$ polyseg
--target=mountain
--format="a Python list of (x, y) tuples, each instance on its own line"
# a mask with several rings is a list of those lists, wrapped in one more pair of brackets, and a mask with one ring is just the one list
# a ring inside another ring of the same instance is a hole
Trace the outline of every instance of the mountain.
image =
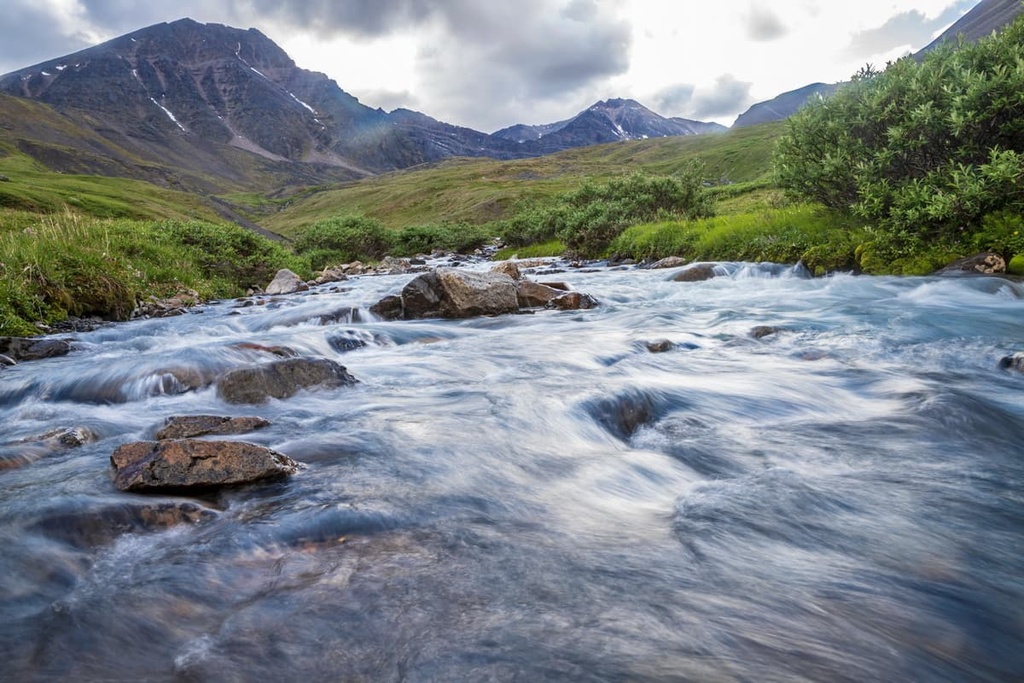
[(793, 114), (814, 98), (825, 97), (832, 94), (841, 84), (814, 83), (798, 89), (783, 93), (770, 100), (754, 104), (746, 111), (738, 116), (732, 127), (737, 128), (785, 119)]
[(938, 45), (948, 41), (954, 41), (961, 39), (967, 42), (973, 42), (985, 37), (1007, 25), (1024, 11), (1024, 4), (1019, 0), (982, 0), (922, 50), (915, 54), (915, 58), (919, 58)]
[(630, 140), (721, 132), (727, 128), (715, 123), (708, 123), (679, 118), (664, 118), (632, 99), (611, 99), (598, 102), (570, 119), (556, 123), (533, 126), (520, 124), (495, 132), (492, 136), (519, 143), (525, 153), (544, 154), (580, 146)]
[(261, 189), (338, 182), (458, 156), (510, 159), (540, 155), (580, 145), (668, 135), (687, 135), (719, 129), (715, 124), (663, 118), (629, 99), (600, 102), (573, 118), (550, 126), (526, 127), (522, 136), (500, 131), (494, 136), (439, 121), (421, 113), (399, 108), (391, 113), (365, 106), (324, 74), (299, 68), (281, 48), (255, 28), (246, 30), (183, 19), (151, 26), (87, 49), (0, 76), (0, 94), (35, 100), (53, 108), (67, 125), (89, 132), (78, 135), (37, 127), (16, 140), (30, 154), (57, 171), (111, 173), (141, 178), (194, 191), (218, 193), (239, 187)]

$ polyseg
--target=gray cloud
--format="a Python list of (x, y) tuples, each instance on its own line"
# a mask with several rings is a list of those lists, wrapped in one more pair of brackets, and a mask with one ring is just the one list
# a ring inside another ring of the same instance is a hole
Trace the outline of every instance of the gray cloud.
[(737, 80), (732, 74), (723, 74), (716, 78), (715, 86), (708, 92), (698, 92), (694, 97), (692, 103), (692, 116), (699, 119), (707, 119), (721, 117), (735, 114), (747, 108), (752, 102), (750, 91), (752, 83)]
[(752, 40), (764, 42), (779, 39), (787, 33), (788, 29), (774, 12), (767, 8), (755, 5), (751, 7), (751, 11), (746, 21), (747, 36)]
[(4, 46), (0, 54), (0, 74), (11, 71), (88, 47), (91, 43), (84, 34), (76, 32), (67, 35), (54, 30), (55, 21), (46, 7), (34, 2), (20, 2), (14, 1), (2, 10), (3, 15), (0, 21), (0, 45)]
[(972, 0), (960, 0), (947, 7), (940, 15), (933, 19), (929, 19), (920, 11), (914, 10), (894, 15), (881, 26), (856, 33), (846, 49), (848, 55), (868, 57), (872, 55), (887, 52), (895, 48), (908, 45), (914, 48), (920, 48), (930, 42), (935, 32), (943, 28), (957, 19), (968, 9), (976, 3)]
[(693, 84), (682, 83), (673, 85), (656, 92), (653, 96), (652, 103), (658, 113), (666, 116), (681, 115), (689, 112), (689, 108), (694, 96), (695, 88)]

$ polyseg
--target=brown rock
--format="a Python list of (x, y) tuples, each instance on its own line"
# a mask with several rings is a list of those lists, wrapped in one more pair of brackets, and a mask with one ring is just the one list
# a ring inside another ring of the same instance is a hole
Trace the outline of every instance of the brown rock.
[(665, 339), (661, 340), (655, 341), (649, 341), (644, 343), (647, 350), (652, 353), (661, 353), (669, 351), (676, 347), (672, 341)]
[(572, 287), (567, 283), (559, 281), (544, 281), (539, 283), (545, 286), (562, 291), (571, 291)]
[(121, 445), (111, 456), (111, 463), (115, 469), (115, 486), (122, 491), (156, 491), (170, 489), (205, 488), (218, 486), (244, 484), (266, 479), (283, 477), (296, 473), (299, 465), (286, 456), (265, 447), (239, 441), (207, 441), (184, 439), (155, 442), (138, 442)]
[(153, 501), (133, 501), (104, 506), (98, 509), (72, 509), (53, 512), (31, 525), (32, 529), (77, 547), (93, 547), (109, 543), (124, 534), (162, 530), (182, 524), (196, 524), (214, 519), (219, 515), (216, 511), (195, 502), (168, 499)]
[(975, 275), (982, 274), (986, 275), (1006, 273), (1006, 264), (1004, 259), (998, 254), (990, 252), (984, 252), (975, 255), (959, 259), (936, 271), (936, 275)]
[(446, 318), (465, 318), (483, 315), (497, 315), (516, 312), (518, 308), (515, 281), (506, 274), (493, 272), (480, 273), (449, 268), (438, 268), (437, 270), (419, 275), (404, 287), (401, 294), (403, 317), (407, 319), (418, 319), (435, 317)]
[(324, 269), (315, 281), (319, 284), (329, 283), (348, 280), (348, 276), (345, 271), (343, 266), (332, 266)]
[(267, 346), (250, 342), (241, 342), (232, 345), (231, 348), (254, 351), (272, 354), (284, 358), (290, 358), (299, 356), (297, 352), (289, 347), (276, 345), (272, 346)]
[(646, 267), (653, 269), (663, 269), (680, 267), (688, 263), (687, 259), (677, 256), (670, 256), (659, 260)]
[(265, 293), (269, 295), (276, 295), (289, 294), (307, 290), (309, 288), (302, 279), (295, 273), (288, 269), (281, 269), (276, 274), (274, 278), (267, 287)]
[(357, 380), (348, 373), (344, 366), (325, 358), (294, 358), (227, 372), (217, 382), (217, 393), (223, 401), (235, 404), (249, 404), (262, 403), (272, 398), (283, 399), (291, 396), (301, 389), (319, 386), (329, 388), (356, 384)]
[(715, 277), (714, 264), (696, 264), (676, 274), (671, 280), (678, 282), (694, 282), (707, 280)]
[(402, 297), (397, 295), (390, 295), (385, 297), (370, 307), (370, 312), (374, 315), (383, 320), (398, 320), (402, 318)]
[(547, 303), (545, 307), (561, 310), (573, 310), (590, 309), (599, 305), (599, 303), (595, 298), (588, 294), (572, 291), (563, 294), (554, 298)]
[(155, 435), (156, 440), (178, 439), (189, 438), (206, 435), (221, 435), (246, 433), (270, 426), (270, 421), (260, 417), (235, 417), (204, 415), (193, 416), (175, 416), (167, 418), (164, 426)]
[(526, 308), (541, 307), (545, 305), (550, 301), (563, 293), (563, 292), (549, 286), (528, 280), (519, 280), (516, 284), (518, 306)]
[(71, 350), (71, 345), (67, 340), (53, 339), (42, 339), (11, 337), (0, 337), (0, 353), (16, 362), (39, 360), (67, 355)]
[(773, 326), (756, 326), (750, 330), (750, 335), (756, 339), (761, 339), (765, 337), (770, 336), (782, 331), (782, 328)]
[(519, 267), (515, 262), (509, 261), (505, 261), (494, 266), (491, 270), (491, 272), (503, 273), (503, 274), (507, 275), (516, 281), (521, 280), (522, 276)]

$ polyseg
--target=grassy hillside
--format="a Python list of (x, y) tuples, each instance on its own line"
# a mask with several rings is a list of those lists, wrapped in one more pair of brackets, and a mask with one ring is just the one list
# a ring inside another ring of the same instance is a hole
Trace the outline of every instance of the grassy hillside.
[(705, 163), (705, 175), (709, 180), (764, 185), (770, 173), (770, 161), (775, 141), (784, 129), (782, 124), (775, 123), (712, 135), (652, 139), (579, 148), (544, 157), (522, 160), (456, 159), (384, 175), (294, 198), (279, 211), (259, 220), (262, 226), (289, 237), (316, 221), (343, 214), (361, 214), (372, 217), (393, 228), (448, 222), (482, 223), (507, 217), (518, 200), (545, 199), (576, 188), (585, 178), (601, 181), (635, 171), (665, 176), (684, 169), (694, 158)]

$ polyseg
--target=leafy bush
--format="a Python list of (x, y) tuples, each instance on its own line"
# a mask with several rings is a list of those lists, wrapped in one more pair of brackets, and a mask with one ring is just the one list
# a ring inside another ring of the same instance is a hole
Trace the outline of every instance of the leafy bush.
[(394, 236), (394, 254), (401, 256), (412, 256), (417, 254), (428, 253), (438, 249), (463, 253), (479, 248), (487, 241), (488, 235), (484, 227), (465, 224), (441, 224), (437, 225), (412, 226), (397, 231)]
[(555, 239), (562, 241), (570, 252), (583, 256), (599, 256), (606, 252), (612, 241), (631, 225), (661, 219), (691, 219), (713, 215), (712, 197), (703, 186), (700, 166), (692, 163), (684, 172), (671, 176), (652, 176), (636, 173), (601, 184), (588, 181), (576, 190), (559, 196), (553, 205), (543, 207), (532, 205), (522, 206), (513, 217), (503, 222), (500, 231), (506, 242), (513, 246), (549, 241)]
[(809, 105), (789, 120), (788, 134), (781, 139), (774, 159), (778, 182), (791, 193), (853, 215), (894, 234), (918, 235), (927, 240), (954, 240), (978, 228), (984, 216), (1004, 210), (1024, 213), (1024, 85), (1024, 16), (998, 34), (973, 44), (947, 45), (931, 51), (920, 64), (909, 57), (898, 61), (879, 74), (868, 67), (831, 97)]
[(310, 258), (310, 264), (313, 269), (321, 269), (327, 266), (359, 260), (378, 260), (391, 252), (395, 242), (394, 232), (386, 228), (377, 220), (363, 216), (342, 216), (328, 219), (315, 223), (300, 233), (294, 244), (295, 251)]

